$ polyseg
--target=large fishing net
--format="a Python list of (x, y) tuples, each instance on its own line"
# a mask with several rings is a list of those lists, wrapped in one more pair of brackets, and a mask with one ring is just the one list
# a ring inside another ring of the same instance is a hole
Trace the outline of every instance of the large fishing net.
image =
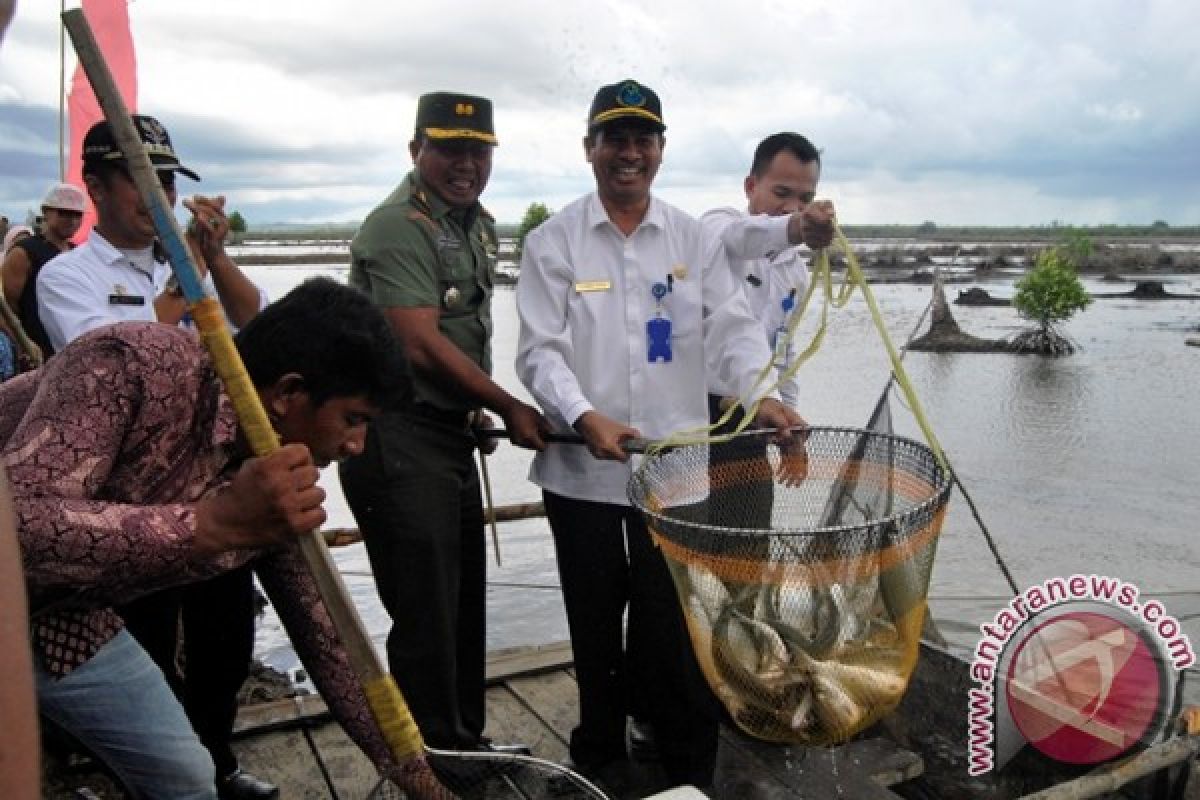
[(812, 745), (842, 742), (892, 710), (900, 701), (916, 661), (936, 543), (950, 487), (949, 477), (930, 449), (916, 441), (872, 430), (813, 428), (803, 446), (784, 449), (761, 436), (741, 435), (727, 441), (671, 447), (646, 457), (629, 485), (630, 501), (643, 512), (671, 571), (699, 663), (710, 685), (740, 728), (764, 740)]

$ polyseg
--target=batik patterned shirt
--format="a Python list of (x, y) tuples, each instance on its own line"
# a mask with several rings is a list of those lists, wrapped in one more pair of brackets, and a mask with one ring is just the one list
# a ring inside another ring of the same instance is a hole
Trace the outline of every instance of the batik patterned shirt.
[(168, 586), (204, 579), (250, 562), (329, 707), (371, 759), (381, 768), (395, 764), (371, 717), (362, 688), (346, 658), (298, 546), (232, 552), (209, 558), (195, 553), (196, 502), (210, 493), (223, 491), (243, 457), (239, 449), (235, 415), (205, 351), (193, 335), (174, 326), (134, 321), (100, 328), (75, 340), (44, 367), (0, 385), (0, 440), (11, 483), (31, 610), (34, 653), (51, 676), (63, 676), (88, 660), (122, 628), (112, 606)]

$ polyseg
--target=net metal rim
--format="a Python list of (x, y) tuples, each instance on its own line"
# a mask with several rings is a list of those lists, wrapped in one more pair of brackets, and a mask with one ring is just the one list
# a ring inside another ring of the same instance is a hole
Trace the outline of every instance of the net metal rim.
[[(803, 529), (781, 528), (762, 529), (696, 523), (666, 515), (649, 507), (645, 500), (648, 494), (645, 473), (647, 467), (673, 454), (708, 446), (708, 443), (694, 443), (665, 449), (645, 456), (627, 483), (626, 495), (632, 506), (648, 518), (666, 525), (659, 526), (660, 530), (683, 529), (702, 529), (709, 534), (737, 537), (756, 537), (767, 533), (775, 537), (810, 537), (834, 535), (863, 529), (861, 525), (846, 525), (824, 526)], [(910, 437), (858, 428), (838, 426), (811, 426), (805, 431), (809, 439), (815, 435), (862, 436), (889, 440), (894, 444), (906, 447), (928, 461), (934, 477), (933, 490), (928, 498), (907, 509), (872, 521), (871, 526), (901, 525), (909, 519), (944, 505), (953, 484), (952, 472), (941, 464), (929, 446)], [(741, 435), (766, 435), (750, 432)]]

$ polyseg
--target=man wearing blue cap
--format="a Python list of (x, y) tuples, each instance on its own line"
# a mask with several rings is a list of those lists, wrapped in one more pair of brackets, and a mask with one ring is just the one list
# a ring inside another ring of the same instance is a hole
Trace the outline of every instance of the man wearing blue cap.
[(415, 166), (397, 189), (367, 217), (352, 242), (350, 283), (366, 292), (384, 312), (413, 367), (413, 397), (388, 407), (368, 434), (364, 453), (340, 465), (341, 484), (364, 538), (380, 596), (394, 623), (387, 639), (388, 662), (427, 743), (447, 749), (497, 749), (484, 739), (485, 595), (485, 549), (483, 509), (474, 453), (479, 443), (472, 429), (486, 426), (485, 408), (502, 416), (515, 444), (541, 449), (548, 424), (537, 410), (515, 398), (491, 379), (490, 310), (497, 242), (493, 219), (478, 201), (490, 177), (495, 137), (491, 102), (484, 97), (438, 91), (419, 98), (414, 137), (409, 147)]
[[(516, 367), (519, 376), (555, 424), (574, 427), (586, 440), (591, 456), (581, 448), (549, 448), (535, 457), (530, 478), (541, 486), (554, 539), (579, 684), (580, 724), (571, 735), (570, 758), (580, 770), (612, 785), (619, 784), (626, 755), (626, 718), (631, 711), (647, 717), (657, 731), (659, 752), (670, 783), (712, 784), (717, 743), (717, 715), (698, 668), (666, 564), (625, 492), (632, 468), (621, 444), (632, 437), (660, 438), (707, 423), (706, 389), (709, 365), (731, 384), (746, 407), (760, 398), (755, 379), (771, 356), (761, 330), (732, 279), (724, 249), (705, 237), (698, 221), (655, 197), (650, 190), (662, 160), (665, 126), (658, 94), (635, 80), (600, 87), (589, 111), (583, 150), (595, 177), (596, 191), (572, 202), (527, 236), (516, 294), (521, 326)], [(763, 398), (755, 421), (768, 427), (787, 428), (805, 423), (770, 394)]]

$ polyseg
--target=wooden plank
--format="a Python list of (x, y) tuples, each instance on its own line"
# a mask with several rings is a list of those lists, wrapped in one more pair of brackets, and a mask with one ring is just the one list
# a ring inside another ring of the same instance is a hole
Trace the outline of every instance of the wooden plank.
[(318, 722), (330, 719), (330, 712), (320, 695), (302, 695), (269, 702), (256, 704), (239, 708), (233, 731), (234, 737), (263, 733), (296, 725), (299, 721)]
[(267, 735), (242, 738), (233, 743), (233, 748), (240, 764), (245, 770), (270, 781), (280, 788), (281, 797), (309, 800), (327, 800), (331, 797), (314, 755), (301, 730), (277, 731)]
[(568, 755), (565, 741), (532, 712), (506, 687), (494, 687), (488, 690), (486, 697), (487, 728), (486, 734), (498, 743), (519, 743), (528, 746), (536, 757), (556, 762), (561, 761)]
[(515, 678), (507, 682), (508, 688), (521, 701), (564, 743), (569, 742), (571, 732), (579, 724), (578, 699), (578, 685), (572, 676), (561, 670), (532, 677)]
[(853, 741), (836, 749), (840, 760), (850, 768), (865, 772), (877, 783), (883, 786), (892, 786), (920, 776), (924, 770), (924, 762), (919, 755), (901, 747), (889, 740), (879, 737)]
[(573, 655), (569, 642), (558, 642), (539, 646), (514, 648), (489, 652), (486, 665), (486, 681), (490, 685), (504, 681), (513, 676), (526, 676), (563, 668), (573, 664)]
[(768, 800), (776, 798), (841, 796), (877, 800), (894, 800), (897, 796), (884, 787), (920, 774), (921, 762), (920, 757), (883, 740), (865, 740), (834, 748), (808, 748), (760, 742), (731, 729), (723, 728), (718, 757), (716, 787), (722, 796)]
[(375, 767), (338, 724), (330, 722), (316, 727), (310, 731), (312, 742), (316, 747), (340, 798), (366, 798), (379, 781), (379, 776)]

